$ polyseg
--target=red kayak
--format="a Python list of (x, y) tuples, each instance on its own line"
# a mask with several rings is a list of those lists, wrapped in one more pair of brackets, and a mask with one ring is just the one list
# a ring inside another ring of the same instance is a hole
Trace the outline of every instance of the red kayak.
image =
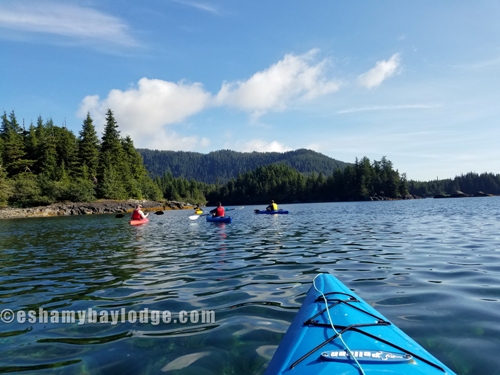
[(145, 218), (144, 219), (136, 220), (130, 220), (130, 225), (136, 226), (144, 224), (150, 221), (148, 220), (150, 219)]

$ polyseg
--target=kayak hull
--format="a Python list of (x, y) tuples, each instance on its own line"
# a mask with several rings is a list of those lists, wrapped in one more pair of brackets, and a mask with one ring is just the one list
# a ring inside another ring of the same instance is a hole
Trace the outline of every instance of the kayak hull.
[[(413, 375), (454, 374), (449, 368), (434, 357), (421, 346), (359, 297), (332, 275), (320, 274), (315, 280), (304, 301), (277, 349), (264, 375), (286, 374), (291, 375), (307, 375), (332, 374), (357, 375), (361, 373), (358, 366), (351, 357), (355, 357), (366, 374), (398, 374)], [(351, 356), (331, 325), (329, 315), (338, 333), (350, 326), (342, 334), (342, 338), (352, 352)], [(314, 286), (328, 298), (328, 312), (322, 295)], [(333, 337), (332, 341), (324, 342)], [(353, 323), (359, 326), (352, 327)]]
[(195, 214), (200, 215), (203, 213), (203, 210), (195, 210)]
[(255, 213), (258, 214), (287, 214), (290, 212), (287, 210), (269, 211), (265, 210), (255, 210)]
[(135, 226), (143, 225), (144, 224), (150, 221), (148, 220), (150, 219), (144, 218), (146, 219), (136, 220), (130, 220), (130, 225)]
[(231, 217), (215, 217), (207, 216), (206, 219), (207, 222), (225, 223), (231, 223), (232, 221)]

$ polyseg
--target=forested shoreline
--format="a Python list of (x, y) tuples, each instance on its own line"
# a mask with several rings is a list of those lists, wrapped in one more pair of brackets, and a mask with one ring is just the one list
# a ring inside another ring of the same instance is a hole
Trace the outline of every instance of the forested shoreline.
[(370, 162), (369, 158), (365, 157), (358, 161), (357, 159), (353, 166), (348, 165), (343, 169), (337, 169), (331, 176), (325, 176), (321, 173), (305, 176), (287, 165), (283, 164), (274, 164), (257, 168), (255, 171), (250, 171), (219, 187), (208, 195), (208, 201), (213, 203), (217, 200), (222, 200), (227, 204), (258, 204), (266, 202), (272, 199), (284, 203), (328, 202), (382, 199), (412, 199), (409, 195), (405, 175), (401, 175), (394, 170), (391, 162), (385, 158), (380, 161)]
[[(43, 206), (63, 202), (92, 202), (100, 200), (119, 200), (173, 201), (204, 205), (222, 201), (226, 204), (263, 204), (272, 199), (284, 203), (326, 202), (368, 200), (407, 199), (422, 197), (500, 194), (500, 175), (489, 173), (478, 174), (470, 173), (450, 179), (424, 182), (407, 180), (405, 173), (400, 173), (387, 158), (372, 161), (365, 156), (352, 164), (340, 162), (309, 150), (284, 153), (249, 153), (245, 154), (227, 150), (211, 153), (208, 163), (213, 163), (214, 158), (221, 160), (203, 177), (207, 181), (218, 181), (211, 183), (173, 174), (171, 169), (189, 170), (195, 174), (201, 167), (194, 164), (199, 156), (194, 153), (179, 152), (176, 168), (166, 164), (160, 176), (158, 161), (153, 160), (154, 155), (165, 157), (166, 154), (136, 150), (130, 136), (122, 137), (112, 111), (108, 109), (102, 137), (98, 137), (90, 114), (85, 118), (78, 136), (65, 127), (57, 127), (51, 119), (44, 121), (40, 116), (35, 124), (31, 123), (27, 129), (19, 124), (14, 112), (3, 114), (0, 133), (0, 207), (26, 207)], [(149, 162), (155, 165), (155, 173), (147, 169), (141, 154), (148, 154)], [(231, 158), (238, 160), (233, 171), (228, 165)], [(258, 167), (243, 172), (245, 165)], [(223, 183), (218, 177), (218, 172), (223, 173)], [(301, 171), (291, 165), (300, 166)], [(184, 160), (185, 166), (178, 160)]]
[(158, 187), (152, 180), (143, 164), (141, 156), (136, 150), (130, 137), (122, 137), (112, 111), (108, 109), (103, 135), (98, 137), (90, 113), (84, 121), (78, 137), (65, 127), (57, 127), (50, 118), (45, 123), (40, 116), (35, 124), (31, 123), (27, 129), (20, 126), (13, 110), (8, 116), (4, 111), (0, 132), (0, 206), (23, 207), (42, 206), (57, 202), (90, 202), (99, 199), (113, 199), (117, 200), (136, 199), (157, 200), (163, 197)]

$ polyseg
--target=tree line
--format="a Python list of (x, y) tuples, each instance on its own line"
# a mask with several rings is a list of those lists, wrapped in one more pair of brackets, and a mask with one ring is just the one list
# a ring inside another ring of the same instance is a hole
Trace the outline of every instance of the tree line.
[(181, 177), (211, 184), (223, 184), (243, 173), (253, 170), (260, 166), (278, 163), (284, 163), (302, 173), (307, 175), (313, 172), (331, 175), (336, 169), (342, 169), (348, 164), (311, 150), (303, 149), (285, 152), (238, 152), (230, 150), (221, 150), (203, 154), (197, 152), (175, 151), (165, 151), (142, 149), (138, 149), (142, 156), (147, 169), (154, 176), (162, 177), (164, 173), (171, 173), (173, 177)]
[(65, 127), (56, 126), (51, 119), (44, 121), (40, 116), (35, 124), (31, 123), (28, 129), (21, 127), (13, 110), (8, 116), (5, 111), (1, 119), (0, 138), (0, 205), (23, 207), (42, 205), (63, 201), (79, 202), (100, 199), (147, 199), (154, 200), (162, 198), (162, 194), (157, 184), (152, 181), (130, 136), (122, 137), (110, 108), (106, 114), (106, 122), (102, 138), (98, 137), (90, 113), (84, 120), (78, 136)]
[[(148, 150), (136, 150), (130, 136), (122, 137), (111, 108), (106, 114), (103, 136), (98, 138), (90, 113), (84, 120), (78, 137), (65, 127), (55, 126), (51, 118), (44, 122), (41, 117), (27, 129), (19, 125), (14, 110), (8, 115), (4, 112), (1, 120), (0, 137), (0, 206), (7, 205), (21, 207), (43, 205), (63, 201), (92, 201), (98, 199), (139, 199), (158, 200), (163, 199), (213, 205), (219, 200), (226, 204), (263, 204), (273, 199), (281, 203), (345, 201), (366, 200), (376, 196), (391, 198), (405, 198), (410, 194), (425, 197), (441, 194), (450, 194), (458, 190), (470, 195), (480, 191), (492, 194), (500, 194), (500, 175), (470, 173), (450, 179), (424, 182), (407, 181), (406, 175), (395, 170), (391, 161), (384, 157), (379, 161), (363, 157), (352, 164), (344, 163), (336, 165), (335, 160), (309, 150), (300, 150), (284, 153), (279, 157), (279, 153), (239, 153), (227, 150), (210, 153), (210, 157), (204, 159), (195, 153), (164, 151), (161, 155), (182, 155), (176, 161), (162, 166), (163, 172), (159, 176), (147, 169), (142, 156), (156, 160)], [(204, 175), (208, 181), (213, 181), (215, 171), (224, 170), (224, 181), (209, 182), (182, 174), (174, 175), (173, 168), (199, 174), (207, 165), (211, 165), (211, 174)], [(244, 170), (245, 166), (255, 164), (256, 168)]]
[(392, 163), (384, 157), (379, 161), (371, 162), (366, 156), (360, 160), (356, 160), (354, 165), (348, 165), (343, 169), (337, 169), (329, 176), (313, 173), (307, 176), (285, 164), (281, 163), (258, 167), (254, 170), (243, 174), (223, 185), (218, 186), (207, 194), (207, 199), (211, 205), (220, 199), (225, 204), (260, 204), (265, 203), (272, 199), (281, 203), (346, 201), (367, 200), (374, 196), (382, 196), (388, 198), (401, 198), (408, 195), (408, 189), (405, 175), (400, 175), (393, 167)]
[(409, 181), (408, 185), (410, 193), (416, 195), (423, 197), (430, 197), (438, 195), (450, 195), (457, 191), (460, 191), (469, 195), (473, 195), (481, 192), (488, 194), (500, 195), (500, 174), (486, 173), (477, 174), (477, 173), (470, 172), (466, 174), (458, 176), (452, 179), (446, 179), (423, 182), (419, 181)]

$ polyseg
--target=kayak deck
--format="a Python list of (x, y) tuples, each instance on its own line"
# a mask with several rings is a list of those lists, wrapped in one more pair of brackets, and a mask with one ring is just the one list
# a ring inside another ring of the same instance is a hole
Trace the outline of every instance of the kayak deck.
[(206, 221), (209, 222), (229, 223), (233, 222), (232, 221), (231, 217), (225, 217), (227, 216), (221, 217), (216, 217), (206, 216)]
[(300, 374), (345, 374), (360, 375), (360, 366), (366, 374), (389, 374), (408, 375), (455, 374), (416, 342), (355, 294), (332, 275), (320, 273), (309, 291), (304, 302), (278, 347), (264, 375), (287, 374), (291, 375)]
[(257, 209), (253, 211), (257, 214), (287, 214), (290, 212), (287, 210), (283, 210), (281, 209), (277, 211), (258, 210)]
[(148, 220), (150, 219), (144, 218), (146, 219), (134, 220), (130, 220), (130, 225), (135, 226), (142, 225), (150, 221)]

